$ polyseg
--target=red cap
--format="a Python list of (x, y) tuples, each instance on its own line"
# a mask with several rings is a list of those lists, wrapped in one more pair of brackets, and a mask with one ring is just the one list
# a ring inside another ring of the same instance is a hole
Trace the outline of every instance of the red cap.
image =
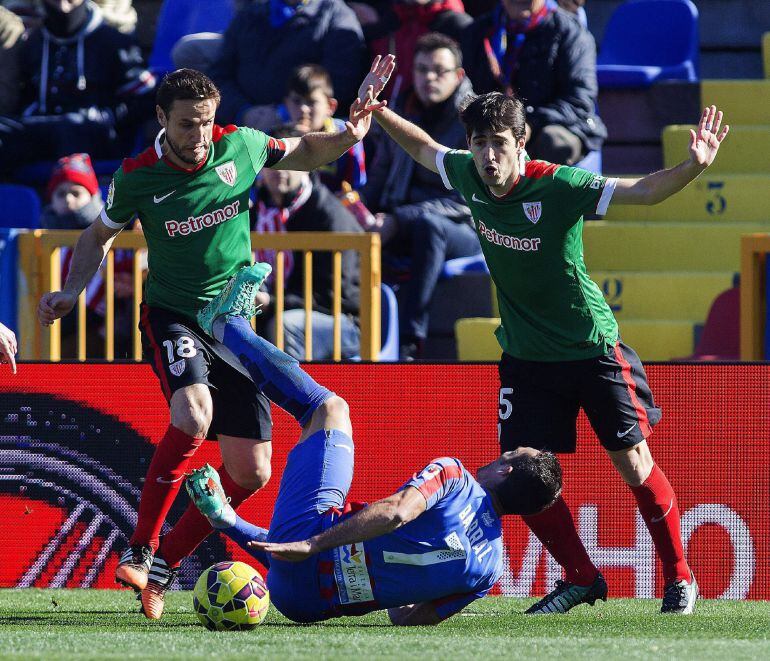
[(81, 185), (86, 188), (92, 196), (99, 190), (98, 182), (91, 161), (90, 156), (86, 153), (78, 153), (63, 157), (58, 160), (46, 189), (46, 196), (49, 201), (53, 193), (57, 186), (64, 182), (70, 182)]

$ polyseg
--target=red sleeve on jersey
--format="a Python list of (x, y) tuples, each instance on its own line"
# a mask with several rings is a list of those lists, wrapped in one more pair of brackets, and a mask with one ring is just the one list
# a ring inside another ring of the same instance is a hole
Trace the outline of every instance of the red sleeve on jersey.
[(526, 163), (525, 170), (525, 176), (529, 178), (536, 179), (551, 176), (555, 173), (559, 166), (545, 161), (535, 160), (531, 160)]
[(458, 466), (441, 466), (439, 470), (434, 473), (430, 478), (426, 480), (420, 485), (415, 487), (420, 491), (427, 501), (430, 501), (431, 497), (440, 490), (445, 488), (451, 480), (461, 479), (462, 475), (462, 469)]
[(218, 125), (214, 125), (212, 133), (212, 141), (217, 142), (223, 137), (236, 131), (237, 131), (238, 127), (231, 124), (223, 127)]
[(151, 167), (159, 160), (157, 155), (154, 146), (147, 149), (136, 157), (134, 158), (127, 158), (123, 160), (122, 165), (123, 172), (126, 174), (143, 167)]
[(270, 167), (281, 161), (286, 152), (286, 145), (283, 140), (270, 137), (267, 147), (267, 158), (264, 167)]

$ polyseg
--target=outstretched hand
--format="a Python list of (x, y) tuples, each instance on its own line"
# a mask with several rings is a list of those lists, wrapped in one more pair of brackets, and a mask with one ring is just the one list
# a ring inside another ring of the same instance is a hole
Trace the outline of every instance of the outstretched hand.
[(300, 562), (315, 554), (310, 540), (304, 540), (302, 541), (283, 543), (276, 543), (253, 541), (247, 543), (249, 547), (261, 550), (270, 553), (273, 557), (290, 562)]
[(16, 367), (15, 356), (17, 352), (17, 341), (14, 332), (6, 327), (0, 322), (0, 363), (6, 363), (10, 364), (13, 373), (16, 374)]
[(372, 100), (376, 99), (388, 83), (389, 80), (395, 68), (395, 56), (391, 54), (387, 54), (384, 58), (378, 55), (374, 58), (370, 71), (363, 80), (360, 86), (357, 94), (359, 98), (364, 98), (371, 87), (372, 91)]
[(48, 292), (42, 296), (39, 302), (37, 310), (38, 318), (42, 326), (51, 326), (55, 320), (64, 316), (72, 310), (77, 302), (77, 297), (63, 291)]
[(386, 101), (378, 102), (373, 102), (374, 94), (373, 90), (370, 86), (364, 96), (356, 99), (351, 106), (350, 111), (349, 119), (346, 123), (346, 133), (357, 142), (363, 139), (371, 125), (371, 113), (388, 105)]
[(720, 129), (723, 116), (722, 111), (717, 111), (717, 107), (713, 105), (704, 109), (697, 130), (690, 129), (690, 139), (689, 150), (691, 162), (704, 168), (709, 166), (715, 159), (721, 143), (729, 133), (729, 124)]

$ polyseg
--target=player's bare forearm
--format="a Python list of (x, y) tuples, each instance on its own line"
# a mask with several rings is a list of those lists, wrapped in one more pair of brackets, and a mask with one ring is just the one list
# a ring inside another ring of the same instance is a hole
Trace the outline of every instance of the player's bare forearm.
[(722, 126), (723, 113), (714, 106), (704, 108), (697, 129), (690, 129), (689, 158), (673, 168), (662, 170), (638, 179), (618, 179), (612, 201), (618, 204), (635, 204), (650, 205), (659, 203), (681, 190), (703, 172), (715, 159), (722, 142), (728, 135), (729, 125)]
[(336, 160), (357, 142), (346, 130), (336, 133), (314, 132), (305, 134), (300, 138), (289, 138), (283, 140), (287, 143), (288, 153), (271, 169), (306, 171), (310, 171)]
[(433, 140), (424, 130), (389, 109), (385, 108), (374, 113), (375, 119), (395, 142), (405, 150), (414, 160), (433, 172), (438, 172), (436, 161), (436, 153), (444, 148)]
[(362, 542), (388, 533), (404, 525), (418, 516), (426, 510), (426, 501), (423, 495), (414, 487), (407, 488), (372, 504), (324, 532), (307, 540), (292, 542), (249, 542), (249, 546), (263, 550), (282, 560), (293, 562), (298, 562), (325, 550), (353, 543)]
[(406, 523), (400, 514), (398, 503), (394, 498), (390, 497), (374, 503), (333, 527), (320, 534), (309, 539), (312, 550), (316, 553), (340, 546), (357, 542), (363, 542), (391, 532)]
[(81, 234), (75, 247), (68, 276), (62, 291), (73, 295), (78, 296), (92, 278), (99, 268), (114, 239), (118, 232), (107, 227), (98, 219), (87, 228)]
[(620, 178), (617, 183), (613, 199), (614, 204), (645, 205), (652, 205), (660, 203), (683, 189), (707, 168), (687, 160), (672, 168), (661, 170), (640, 178)]

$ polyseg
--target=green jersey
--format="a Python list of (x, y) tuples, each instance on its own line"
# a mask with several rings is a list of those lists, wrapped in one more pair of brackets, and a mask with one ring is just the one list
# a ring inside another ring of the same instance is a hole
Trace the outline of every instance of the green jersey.
[(253, 129), (231, 126), (215, 126), (206, 160), (193, 171), (183, 170), (164, 158), (161, 149), (162, 130), (158, 135), (154, 145), (136, 158), (124, 160), (112, 180), (101, 219), (109, 228), (120, 229), (138, 214), (147, 241), (149, 272), (144, 298), (147, 304), (178, 312), (195, 319), (195, 313), (220, 291), (230, 276), (243, 266), (252, 263), (249, 212), (249, 191), (259, 171), (278, 162), (285, 152), (285, 144)]
[(516, 358), (537, 361), (557, 361), (586, 359), (603, 354), (618, 340), (618, 329), (616, 321), (599, 288), (589, 277), (584, 263), (582, 237), (583, 215), (588, 212), (604, 215), (618, 180), (603, 177), (578, 168), (557, 165), (535, 160), (522, 163), (522, 174), (509, 193), (502, 198), (494, 197), (477, 173), (470, 151), (445, 151), (438, 154), (437, 165), (446, 188), (458, 190), (471, 210), (484, 255), (497, 291), (501, 322), (496, 334), (503, 351)]

